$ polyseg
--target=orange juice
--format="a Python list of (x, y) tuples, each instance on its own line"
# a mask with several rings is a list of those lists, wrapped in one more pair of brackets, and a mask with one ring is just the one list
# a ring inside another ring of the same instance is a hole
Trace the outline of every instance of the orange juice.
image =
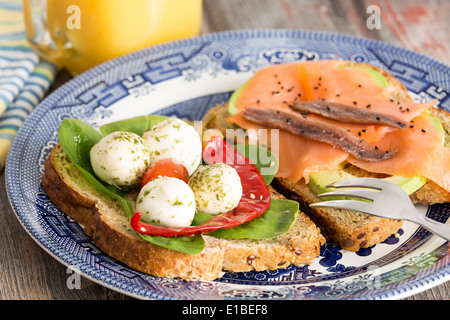
[[(202, 0), (58, 0), (46, 0), (47, 25), (52, 44), (35, 44), (43, 56), (60, 64), (71, 72), (76, 74), (107, 60), (153, 45), (200, 34), (202, 5)], [(31, 10), (26, 4), (31, 0), (25, 0), (24, 11)], [(27, 21), (27, 32), (32, 22)]]

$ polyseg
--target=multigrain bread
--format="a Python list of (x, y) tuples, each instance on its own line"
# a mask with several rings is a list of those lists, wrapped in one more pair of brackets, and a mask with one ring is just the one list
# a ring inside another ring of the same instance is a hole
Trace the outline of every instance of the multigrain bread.
[[(204, 234), (205, 248), (200, 254), (191, 255), (160, 247), (143, 240), (130, 226), (129, 221), (119, 202), (112, 199), (98, 191), (89, 183), (67, 156), (59, 143), (52, 151), (45, 163), (45, 168), (42, 178), (42, 184), (50, 199), (64, 212), (83, 226), (85, 232), (99, 248), (109, 255), (134, 269), (157, 276), (164, 277), (180, 278), (186, 280), (212, 280), (221, 276), (224, 271), (238, 272), (270, 270), (284, 268), (291, 264), (298, 265), (310, 262), (320, 254), (320, 247), (325, 241), (319, 230), (311, 220), (303, 213), (299, 211), (297, 220), (288, 233), (271, 240), (254, 240), (244, 239), (234, 240), (218, 239)], [(270, 188), (273, 197), (282, 198), (274, 189)], [(130, 194), (131, 201), (136, 195)]]
[[(251, 240), (247, 239), (235, 240), (229, 240), (225, 253), (222, 269), (235, 272), (240, 272), (272, 270), (284, 268), (290, 265), (300, 265), (314, 260), (320, 254), (320, 245), (325, 243), (325, 239), (316, 226), (304, 213), (300, 211), (295, 223), (286, 234), (273, 239), (261, 240)], [(271, 187), (269, 187), (274, 198), (285, 198)]]
[[(326, 239), (335, 243), (345, 250), (356, 251), (362, 248), (366, 248), (383, 241), (391, 235), (396, 233), (402, 225), (402, 221), (386, 219), (376, 217), (348, 210), (325, 208), (311, 208), (309, 204), (321, 201), (311, 190), (304, 179), (294, 182), (285, 178), (276, 178), (273, 183), (274, 187), (288, 198), (298, 201), (301, 208), (321, 230)], [(429, 181), (421, 188), (409, 196), (414, 204), (428, 204), (450, 202), (450, 193), (433, 182)], [(384, 70), (370, 65), (351, 62), (345, 62), (345, 64), (369, 67), (381, 73), (388, 81), (387, 91), (391, 98), (400, 101), (413, 101), (407, 90), (400, 81)], [(205, 115), (204, 119), (207, 123), (206, 127), (219, 129), (225, 135), (227, 129), (238, 129), (236, 125), (227, 121), (228, 114), (227, 105), (220, 105), (213, 108)], [(444, 110), (434, 107), (430, 112), (439, 119), (445, 131), (445, 145), (450, 148), (450, 114)], [(355, 176), (364, 177), (382, 177), (382, 175), (375, 174), (349, 165), (345, 168)]]

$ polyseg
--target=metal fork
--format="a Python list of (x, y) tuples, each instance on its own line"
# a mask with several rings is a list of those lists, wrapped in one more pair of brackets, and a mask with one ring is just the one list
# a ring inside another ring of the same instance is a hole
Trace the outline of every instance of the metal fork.
[[(422, 215), (415, 207), (412, 203), (407, 193), (399, 186), (389, 181), (373, 178), (354, 178), (352, 179), (342, 180), (328, 186), (342, 190), (331, 191), (317, 195), (321, 199), (329, 197), (351, 197), (361, 199), (366, 201), (354, 200), (331, 200), (310, 204), (311, 207), (323, 207), (348, 209), (384, 218), (410, 221), (420, 225), (450, 242), (450, 226), (436, 221)], [(352, 190), (343, 188), (354, 188)]]

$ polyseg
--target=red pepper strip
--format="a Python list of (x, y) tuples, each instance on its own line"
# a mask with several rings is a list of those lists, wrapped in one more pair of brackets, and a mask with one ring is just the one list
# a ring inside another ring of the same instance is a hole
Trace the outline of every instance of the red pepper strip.
[(257, 167), (253, 164), (243, 155), (221, 138), (217, 137), (210, 141), (203, 150), (203, 158), (205, 162), (209, 164), (216, 163), (226, 163), (235, 169), (240, 177), (243, 189), (243, 193), (240, 201), (237, 207), (230, 212), (214, 216), (207, 222), (201, 225), (178, 228), (168, 228), (145, 223), (140, 221), (141, 213), (137, 211), (132, 217), (130, 223), (133, 229), (142, 234), (156, 236), (170, 237), (175, 236), (188, 236), (209, 233), (216, 230), (231, 228), (242, 224), (256, 218), (262, 214), (269, 208), (271, 199), (270, 193), (264, 180)]

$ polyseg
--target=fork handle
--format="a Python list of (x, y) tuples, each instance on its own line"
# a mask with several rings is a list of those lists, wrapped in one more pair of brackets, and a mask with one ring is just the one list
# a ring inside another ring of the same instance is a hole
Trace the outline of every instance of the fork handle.
[(438, 235), (448, 241), (450, 241), (450, 225), (447, 225), (443, 223), (441, 223), (427, 217), (422, 217), (421, 221), (419, 223), (424, 227), (430, 231)]

